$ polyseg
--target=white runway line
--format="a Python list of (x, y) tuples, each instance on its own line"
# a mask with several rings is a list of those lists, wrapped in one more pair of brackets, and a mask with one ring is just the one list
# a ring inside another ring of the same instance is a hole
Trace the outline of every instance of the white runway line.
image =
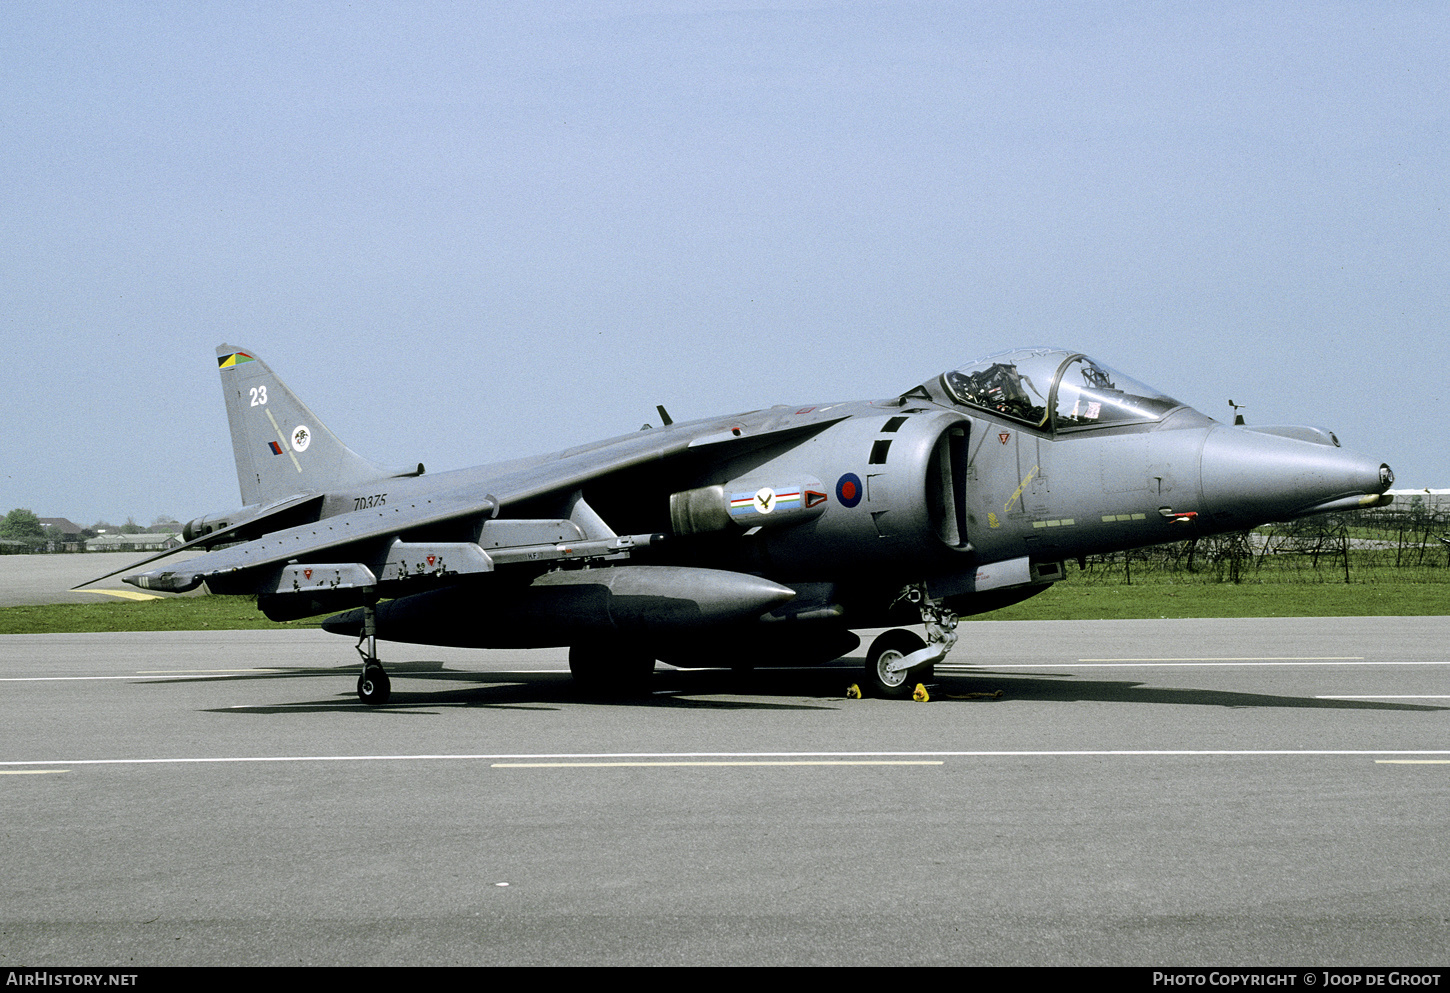
[[(125, 675), (121, 676), (63, 676), (41, 677), (0, 677), (0, 682), (74, 681), (113, 681), (117, 680), (140, 681), (175, 680), (177, 675), (158, 676)], [(190, 675), (189, 679), (220, 679), (233, 678), (246, 672), (259, 670), (236, 670), (226, 672), (201, 675)]]
[(779, 767), (820, 766), (944, 766), (944, 760), (839, 760), (815, 759), (811, 760), (761, 760), (673, 761), (657, 760), (653, 761), (545, 762), (497, 762), (491, 764), (491, 768), (510, 768), (527, 769), (550, 768), (627, 768), (650, 767), (718, 767), (760, 766)]
[[(247, 674), (272, 673), (303, 677), (328, 678), (332, 676), (343, 676), (356, 672), (356, 666), (352, 667), (311, 672), (282, 668), (242, 668), (219, 670), (148, 670), (129, 675), (10, 677), (0, 677), (0, 682), (75, 681), (114, 681), (119, 680), (142, 681), (171, 680), (181, 677), (196, 679), (225, 679)], [(526, 675), (568, 673), (568, 669), (540, 669), (531, 670), (440, 670), (446, 674), (471, 675)], [(389, 675), (395, 679), (413, 676), (424, 678), (438, 674), (438, 670), (416, 673), (391, 669)]]
[(1364, 657), (1332, 656), (1334, 657), (1185, 657), (1163, 658), (1081, 658), (1076, 661), (1082, 663), (1217, 663), (1276, 662), (1286, 663), (1340, 661), (1364, 661)]
[(1450, 694), (1354, 694), (1352, 695), (1316, 695), (1314, 699), (1345, 700), (1399, 699), (1450, 699)]
[(264, 764), (275, 763), (384, 762), (530, 762), (669, 761), (674, 762), (788, 760), (866, 760), (1006, 758), (1160, 758), (1183, 757), (1379, 757), (1450, 758), (1450, 749), (1133, 749), (1079, 750), (1008, 750), (845, 752), (693, 752), (675, 753), (517, 753), (264, 756), (16, 760), (0, 761), (0, 768), (51, 766)]
[[(66, 773), (70, 771), (69, 769), (58, 769), (47, 768), (43, 769), (26, 769), (12, 770), (10, 769), (0, 770), (0, 775), (33, 775), (56, 774)], [(46, 765), (52, 765), (56, 763), (42, 763)]]
[(1002, 670), (1035, 669), (1053, 670), (1085, 668), (1128, 668), (1321, 666), (1442, 666), (1447, 663), (1439, 661), (1372, 661), (1359, 657), (1325, 657), (1327, 658), (1279, 659), (1126, 659), (1116, 660), (1082, 659), (1075, 662), (1047, 663), (937, 663), (936, 670), (956, 673), (987, 672)]

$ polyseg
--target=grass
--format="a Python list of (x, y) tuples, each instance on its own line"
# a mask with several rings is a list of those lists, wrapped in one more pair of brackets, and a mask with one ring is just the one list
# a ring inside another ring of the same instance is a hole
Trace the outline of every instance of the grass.
[(234, 630), (288, 628), (318, 628), (321, 618), (276, 624), (257, 611), (254, 598), (243, 596), (214, 596), (175, 596), (156, 600), (10, 607), (0, 609), (0, 634), (35, 633), (81, 633), (147, 631)]
[(1393, 616), (1440, 615), (1450, 613), (1450, 586), (1438, 583), (1248, 583), (1188, 584), (1134, 579), (1134, 584), (1074, 584), (1070, 578), (1028, 601), (978, 617), (982, 619), (1009, 620), (1241, 617)]
[[(1183, 582), (1164, 575), (1135, 575), (1131, 584), (1102, 577), (1079, 577), (1071, 571), (1068, 580), (1025, 602), (970, 619), (993, 620), (1065, 620), (1150, 618), (1337, 616), (1401, 616), (1450, 614), (1450, 584), (1393, 581), (1225, 583)], [(277, 625), (263, 617), (250, 597), (191, 596), (145, 601), (12, 607), (0, 609), (0, 634), (318, 628), (321, 617)]]

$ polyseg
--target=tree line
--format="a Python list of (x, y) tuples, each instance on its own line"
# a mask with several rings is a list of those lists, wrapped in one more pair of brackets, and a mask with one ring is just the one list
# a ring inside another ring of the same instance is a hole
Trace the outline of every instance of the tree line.
[[(42, 523), (40, 518), (30, 508), (14, 508), (0, 520), (0, 550), (14, 552), (42, 552), (51, 550), (54, 545), (64, 539)], [(169, 515), (160, 515), (148, 527), (139, 524), (130, 516), (124, 524), (118, 525), (102, 520), (80, 530), (72, 541), (83, 541), (104, 534), (140, 534), (159, 527), (172, 527), (179, 532), (182, 525)]]

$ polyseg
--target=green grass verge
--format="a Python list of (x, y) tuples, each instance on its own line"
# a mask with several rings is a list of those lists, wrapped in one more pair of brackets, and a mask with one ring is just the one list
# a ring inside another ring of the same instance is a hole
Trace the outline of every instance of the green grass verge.
[[(1072, 577), (1024, 603), (969, 619), (994, 620), (1068, 620), (1146, 618), (1440, 615), (1450, 613), (1450, 584), (1393, 582), (1339, 583), (1177, 583), (1158, 578), (1137, 579), (1131, 584), (1074, 581)], [(249, 597), (207, 596), (166, 598), (152, 601), (12, 607), (0, 609), (0, 634), (317, 628), (321, 617), (279, 624), (266, 620)]]
[(321, 618), (278, 624), (268, 620), (257, 608), (253, 597), (220, 595), (171, 597), (144, 601), (124, 601), (86, 604), (60, 604), (37, 606), (18, 606), (0, 609), (0, 634), (33, 633), (77, 633), (145, 631), (234, 630), (289, 628), (318, 628)]
[(1074, 584), (1071, 577), (1028, 601), (975, 618), (992, 620), (1107, 619), (1150, 618), (1370, 616), (1413, 616), (1450, 614), (1450, 585), (1439, 583), (1303, 583), (1183, 584), (1158, 581), (1127, 584)]

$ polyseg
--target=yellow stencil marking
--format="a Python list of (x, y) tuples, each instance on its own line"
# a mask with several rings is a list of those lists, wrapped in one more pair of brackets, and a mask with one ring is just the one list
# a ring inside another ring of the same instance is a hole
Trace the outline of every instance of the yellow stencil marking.
[(1009, 513), (1013, 505), (1017, 502), (1026, 488), (1039, 470), (1040, 466), (1034, 466), (1023, 479), (1014, 493), (1004, 506), (1004, 513)]

